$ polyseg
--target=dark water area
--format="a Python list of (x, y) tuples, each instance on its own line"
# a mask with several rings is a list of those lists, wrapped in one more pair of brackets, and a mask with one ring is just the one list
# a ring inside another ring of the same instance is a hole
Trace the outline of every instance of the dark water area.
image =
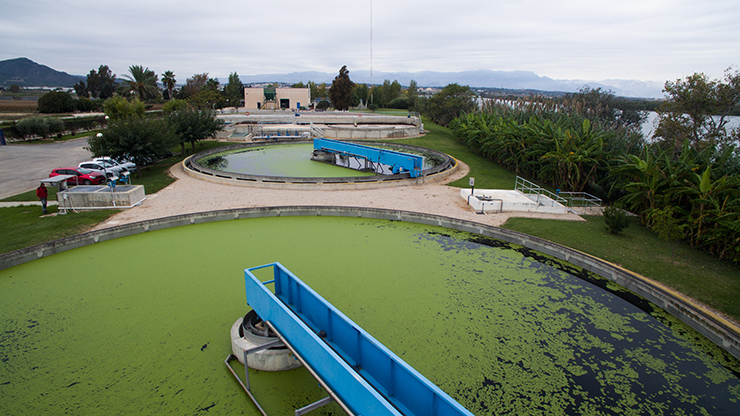
[[(229, 333), (232, 323), (248, 311), (244, 293), (244, 268), (279, 261), (361, 327), (476, 415), (514, 414), (519, 415), (722, 415), (737, 414), (740, 392), (737, 361), (658, 308), (619, 287), (574, 266), (518, 246), (467, 233), (418, 224), (357, 218), (285, 217), (227, 221), (179, 227), (120, 238), (53, 255), (0, 272), (0, 401), (4, 414), (259, 414), (222, 362), (231, 351)], [(285, 414), (327, 396), (303, 368), (280, 373), (250, 372), (255, 392), (269, 414)], [(315, 414), (343, 414), (335, 404)]]

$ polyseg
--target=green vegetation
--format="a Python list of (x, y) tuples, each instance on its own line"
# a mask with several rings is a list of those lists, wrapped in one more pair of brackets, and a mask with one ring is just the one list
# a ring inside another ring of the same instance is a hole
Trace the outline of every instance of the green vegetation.
[(346, 65), (340, 69), (339, 74), (335, 77), (329, 90), (329, 96), (332, 106), (336, 109), (345, 111), (349, 109), (351, 102), (352, 91), (356, 85), (351, 81)]
[(610, 234), (603, 226), (603, 218), (598, 216), (585, 216), (586, 222), (576, 222), (521, 218), (510, 218), (503, 227), (509, 229), (540, 237), (576, 249), (614, 263), (667, 285), (740, 321), (740, 299), (737, 295), (740, 291), (740, 267), (713, 257), (709, 254), (685, 244), (677, 244), (675, 257), (677, 261), (671, 261), (671, 254), (674, 248), (674, 243), (663, 241), (655, 234), (637, 224), (626, 229), (619, 235)]
[[(4, 236), (0, 244), (0, 253), (3, 253), (82, 233), (93, 227), (118, 211), (114, 210), (103, 210), (39, 218), (41, 211), (41, 206), (0, 207), (0, 235)], [(50, 214), (57, 213), (57, 206), (47, 206)], [(49, 192), (49, 199), (56, 193)]]
[(244, 100), (244, 85), (241, 81), (237, 73), (235, 71), (229, 75), (228, 82), (225, 86), (223, 90), (223, 94), (226, 101), (226, 105), (232, 107), (238, 107), (241, 101)]
[(116, 85), (116, 77), (107, 65), (100, 65), (98, 71), (92, 69), (87, 76), (87, 83), (80, 81), (74, 85), (75, 91), (79, 97), (95, 98), (106, 99), (112, 97), (115, 91)]
[(605, 229), (613, 234), (619, 234), (625, 229), (629, 227), (630, 223), (632, 222), (627, 213), (622, 209), (616, 206), (613, 205), (605, 207), (603, 211)]
[[(684, 233), (678, 237), (721, 258), (740, 263), (740, 157), (735, 144), (740, 130), (726, 132), (721, 117), (712, 116), (721, 109), (726, 113), (740, 101), (740, 73), (725, 82), (697, 82), (705, 78), (696, 75), (685, 82), (669, 83), (672, 98), (662, 110), (658, 131), (662, 134), (657, 143), (648, 144), (637, 130), (642, 118), (633, 111), (605, 111), (614, 100), (610, 94), (588, 89), (559, 103), (537, 100), (513, 103), (493, 103), (479, 112), (464, 114), (449, 123), (454, 136), (480, 154), (523, 176), (566, 191), (587, 192), (606, 200), (616, 200), (631, 212), (635, 213), (649, 229), (657, 225), (650, 213), (670, 207), (670, 214)], [(692, 112), (689, 117), (682, 114), (690, 108)], [(675, 139), (683, 144), (677, 148)]]
[(449, 129), (439, 126), (424, 118), (424, 127), (429, 133), (422, 137), (392, 141), (394, 142), (425, 147), (449, 154), (469, 166), (470, 171), (467, 176), (449, 184), (451, 186), (464, 188), (469, 186), (468, 177), (475, 177), (476, 187), (483, 189), (514, 189), (516, 175), (510, 171), (482, 156), (478, 155), (462, 143), (454, 138)]
[(157, 85), (158, 77), (153, 71), (140, 65), (133, 65), (129, 67), (130, 75), (125, 75), (118, 92), (124, 96), (129, 96), (136, 95), (141, 101), (156, 98), (161, 94)]
[(20, 119), (16, 124), (16, 128), (23, 138), (30, 136), (41, 136), (45, 140), (49, 139), (49, 135), (63, 131), (64, 127), (64, 124), (62, 120), (56, 118), (34, 117)]
[(535, 101), (510, 105), (500, 103), (487, 106), (483, 111), (465, 114), (453, 120), (450, 125), (453, 135), (477, 153), (505, 167), (521, 176), (567, 191), (588, 192), (602, 198), (607, 196), (603, 187), (615, 157), (634, 152), (641, 136), (632, 129), (610, 129), (596, 117), (589, 118), (579, 110), (566, 111), (550, 102)]
[(76, 109), (76, 105), (75, 101), (69, 93), (58, 91), (51, 91), (38, 99), (37, 103), (39, 113), (68, 113), (72, 112)]
[(424, 105), (424, 114), (426, 115), (436, 123), (446, 126), (454, 119), (463, 114), (473, 112), (477, 107), (475, 100), (476, 96), (468, 86), (461, 86), (457, 84), (450, 84), (442, 89), (441, 91), (427, 100)]

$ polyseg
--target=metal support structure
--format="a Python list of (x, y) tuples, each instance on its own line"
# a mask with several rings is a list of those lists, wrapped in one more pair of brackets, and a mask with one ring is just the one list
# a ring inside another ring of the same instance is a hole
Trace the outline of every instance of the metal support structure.
[(393, 173), (395, 174), (408, 172), (413, 179), (422, 175), (423, 163), (423, 157), (421, 156), (384, 149), (323, 138), (318, 138), (314, 140), (314, 149), (332, 153), (341, 154), (356, 157), (361, 157), (372, 162), (390, 166)]
[(252, 392), (250, 383), (248, 361), (248, 355), (254, 353), (277, 346), (284, 346), (288, 348), (320, 384), (329, 394), (329, 396), (316, 402), (295, 410), (295, 416), (301, 415), (335, 401), (339, 404), (348, 415), (355, 416), (342, 402), (338, 401), (334, 392), (319, 378), (315, 372), (309, 365), (295, 350), (272, 325), (269, 321), (263, 321), (265, 324), (265, 337), (270, 330), (277, 335), (277, 339), (267, 343), (244, 351), (245, 375), (244, 381), (241, 380), (229, 362), (238, 358), (231, 353), (225, 360), (226, 365), (263, 416), (268, 416)]
[[(245, 285), (248, 303), (302, 362), (336, 401), (351, 414), (374, 415), (420, 415), (439, 416), (472, 414), (344, 315), (279, 263), (245, 269)], [(264, 282), (260, 281), (252, 272), (264, 268), (272, 268), (274, 279)], [(274, 284), (274, 292), (266, 288), (268, 284)]]
[(334, 401), (334, 398), (329, 396), (316, 402), (304, 407), (300, 409), (295, 409), (295, 416), (299, 416), (321, 407)]

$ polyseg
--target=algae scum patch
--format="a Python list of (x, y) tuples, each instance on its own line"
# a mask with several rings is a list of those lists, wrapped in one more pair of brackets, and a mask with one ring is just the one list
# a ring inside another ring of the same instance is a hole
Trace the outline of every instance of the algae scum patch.
[(291, 177), (347, 177), (374, 176), (373, 172), (364, 172), (310, 160), (314, 145), (308, 144), (294, 144), (292, 145), (272, 145), (224, 152), (210, 155), (198, 161), (198, 163), (213, 169), (237, 173), (268, 176)]
[[(475, 414), (733, 414), (740, 405), (740, 383), (735, 375), (658, 320), (618, 296), (577, 277), (579, 270), (517, 247), (472, 235), (424, 225), (352, 218), (292, 217), (237, 220), (180, 227), (122, 238), (51, 256), (0, 272), (0, 402), (6, 414), (259, 414), (222, 362), (230, 352), (229, 327), (248, 311), (244, 294), (244, 268), (279, 261), (331, 303)], [(304, 368), (281, 373), (250, 372), (255, 389), (269, 414), (284, 414), (325, 396)], [(335, 406), (322, 409), (316, 414), (342, 414)]]

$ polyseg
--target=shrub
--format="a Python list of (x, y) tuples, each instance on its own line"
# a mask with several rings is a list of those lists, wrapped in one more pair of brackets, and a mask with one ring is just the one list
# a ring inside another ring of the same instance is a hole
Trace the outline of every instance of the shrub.
[(26, 136), (40, 136), (44, 139), (48, 139), (49, 135), (60, 132), (64, 130), (64, 124), (60, 119), (52, 118), (33, 117), (20, 120), (15, 126), (24, 139)]
[(53, 91), (48, 93), (47, 93), (40, 97), (37, 102), (38, 110), (41, 113), (65, 113), (74, 112), (76, 107), (76, 102), (69, 93)]
[(101, 105), (98, 101), (94, 101), (84, 96), (79, 98), (76, 102), (76, 107), (78, 111), (83, 112), (91, 112), (97, 109), (100, 109)]
[(113, 121), (115, 121), (130, 118), (140, 118), (144, 116), (145, 112), (145, 104), (137, 99), (132, 101), (127, 100), (120, 96), (108, 98), (103, 105), (103, 109), (106, 115)]
[(93, 130), (105, 125), (105, 116), (89, 116), (87, 117), (78, 117), (65, 120), (65, 126), (66, 130), (74, 134), (80, 131), (88, 131)]
[(321, 110), (325, 110), (329, 108), (330, 106), (330, 102), (325, 100), (321, 100), (323, 101), (319, 101), (316, 105), (316, 109)]
[(398, 109), (408, 109), (409, 107), (409, 99), (405, 97), (400, 97), (393, 99), (388, 105), (389, 108)]
[(180, 111), (184, 111), (189, 108), (189, 104), (186, 100), (174, 99), (164, 104), (162, 111), (165, 115), (175, 112)]
[(603, 212), (604, 216), (604, 226), (610, 233), (614, 234), (618, 234), (630, 226), (630, 220), (627, 215), (626, 211), (618, 207), (612, 205), (605, 208)]

